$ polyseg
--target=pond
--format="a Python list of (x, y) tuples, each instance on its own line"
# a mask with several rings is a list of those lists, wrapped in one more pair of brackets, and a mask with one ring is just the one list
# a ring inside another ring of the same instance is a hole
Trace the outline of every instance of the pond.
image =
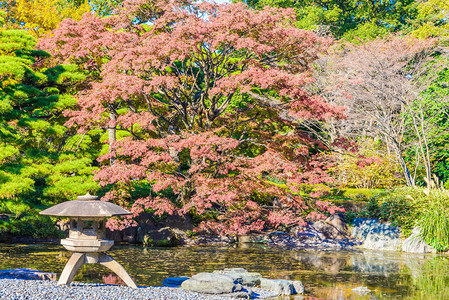
[[(174, 276), (191, 276), (202, 271), (211, 271), (228, 267), (242, 267), (252, 272), (258, 272), (268, 278), (300, 280), (304, 283), (306, 290), (306, 297), (326, 299), (404, 299), (443, 299), (449, 295), (449, 258), (444, 255), (420, 255), (383, 251), (351, 251), (329, 252), (285, 250), (256, 245), (237, 245), (229, 247), (189, 247), (167, 248), (145, 248), (137, 246), (116, 246), (108, 252), (127, 269), (138, 285), (160, 285), (164, 278)], [(71, 254), (59, 245), (10, 245), (0, 244), (0, 269), (24, 267), (53, 272), (60, 273)], [(105, 268), (99, 265), (84, 265), (76, 277), (76, 281), (120, 284), (119, 279)], [(366, 287), (372, 290), (370, 294), (362, 297), (351, 290), (358, 287)]]

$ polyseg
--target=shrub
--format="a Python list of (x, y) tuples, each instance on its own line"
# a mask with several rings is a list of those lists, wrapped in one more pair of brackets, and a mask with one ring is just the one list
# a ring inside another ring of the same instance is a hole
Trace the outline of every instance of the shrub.
[(405, 236), (409, 236), (415, 224), (415, 219), (411, 216), (414, 216), (414, 212), (409, 202), (408, 202), (403, 198), (397, 198), (393, 197), (385, 200), (380, 206), (379, 211), (380, 219), (386, 221), (390, 221), (394, 226), (401, 227), (403, 233)]
[(417, 289), (416, 295), (416, 299), (443, 299), (442, 295), (449, 295), (449, 260), (445, 257), (438, 256), (433, 258), (427, 262), (417, 270), (417, 276), (412, 277)]
[(39, 216), (34, 216), (30, 215), (19, 219), (13, 219), (8, 225), (9, 232), (14, 235), (19, 236), (23, 236), (37, 238), (46, 238), (63, 237), (64, 233), (59, 230), (55, 225), (51, 218)]
[(418, 225), (422, 228), (421, 234), (424, 240), (432, 247), (439, 251), (445, 251), (449, 250), (449, 193), (445, 190), (428, 191), (428, 196), (431, 200), (426, 209), (424, 209), (419, 219)]
[(402, 183), (403, 181), (399, 165), (396, 163), (394, 158), (387, 154), (381, 143), (371, 138), (361, 138), (356, 141), (357, 151), (343, 151), (328, 153), (325, 157), (332, 167), (329, 168), (329, 171), (334, 180), (334, 184), (345, 188), (350, 187), (365, 189), (386, 188), (390, 188)]
[(371, 198), (370, 198), (366, 206), (366, 208), (362, 211), (362, 215), (367, 218), (379, 218), (380, 216), (380, 210), (379, 205), (377, 199), (377, 197), (373, 197)]

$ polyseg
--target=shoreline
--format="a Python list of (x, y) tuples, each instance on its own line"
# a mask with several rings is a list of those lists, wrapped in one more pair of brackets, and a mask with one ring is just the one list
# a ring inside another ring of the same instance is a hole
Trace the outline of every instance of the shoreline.
[[(112, 285), (74, 282), (69, 286), (58, 286), (55, 281), (0, 278), (0, 299), (3, 300), (34, 300), (47, 299), (58, 300), (62, 299), (66, 300), (70, 299), (83, 300), (87, 299), (106, 300), (138, 300), (142, 299), (161, 300), (170, 300), (174, 299), (185, 300), (228, 300), (237, 298), (230, 296), (224, 296), (209, 294), (203, 294), (187, 291), (180, 288), (176, 288), (156, 286), (140, 286), (136, 289), (120, 285)], [(254, 289), (255, 295), (255, 299), (267, 299), (277, 297), (273, 293), (266, 290), (258, 289)]]

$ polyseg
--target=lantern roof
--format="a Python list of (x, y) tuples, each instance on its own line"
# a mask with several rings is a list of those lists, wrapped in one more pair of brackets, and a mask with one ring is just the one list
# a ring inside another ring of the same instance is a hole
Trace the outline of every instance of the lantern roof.
[(47, 215), (67, 217), (109, 217), (123, 215), (129, 215), (132, 213), (119, 206), (109, 202), (99, 201), (99, 196), (90, 195), (89, 193), (83, 196), (78, 196), (76, 200), (67, 201), (56, 205), (42, 211), (38, 214)]

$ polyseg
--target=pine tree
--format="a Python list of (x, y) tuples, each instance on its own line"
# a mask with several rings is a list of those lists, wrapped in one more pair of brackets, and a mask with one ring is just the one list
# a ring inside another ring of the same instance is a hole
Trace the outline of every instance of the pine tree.
[(64, 126), (66, 119), (62, 112), (76, 104), (76, 99), (72, 96), (74, 83), (82, 81), (85, 76), (73, 65), (61, 65), (50, 68), (43, 68), (44, 61), (50, 55), (46, 52), (34, 49), (36, 41), (28, 32), (21, 30), (4, 30), (0, 31), (0, 201), (0, 213), (11, 213), (16, 217), (12, 222), (28, 222), (37, 218), (37, 208), (72, 199), (75, 195), (95, 190), (97, 185), (92, 181), (92, 162), (94, 158), (88, 146), (90, 137), (81, 141), (81, 137)]

